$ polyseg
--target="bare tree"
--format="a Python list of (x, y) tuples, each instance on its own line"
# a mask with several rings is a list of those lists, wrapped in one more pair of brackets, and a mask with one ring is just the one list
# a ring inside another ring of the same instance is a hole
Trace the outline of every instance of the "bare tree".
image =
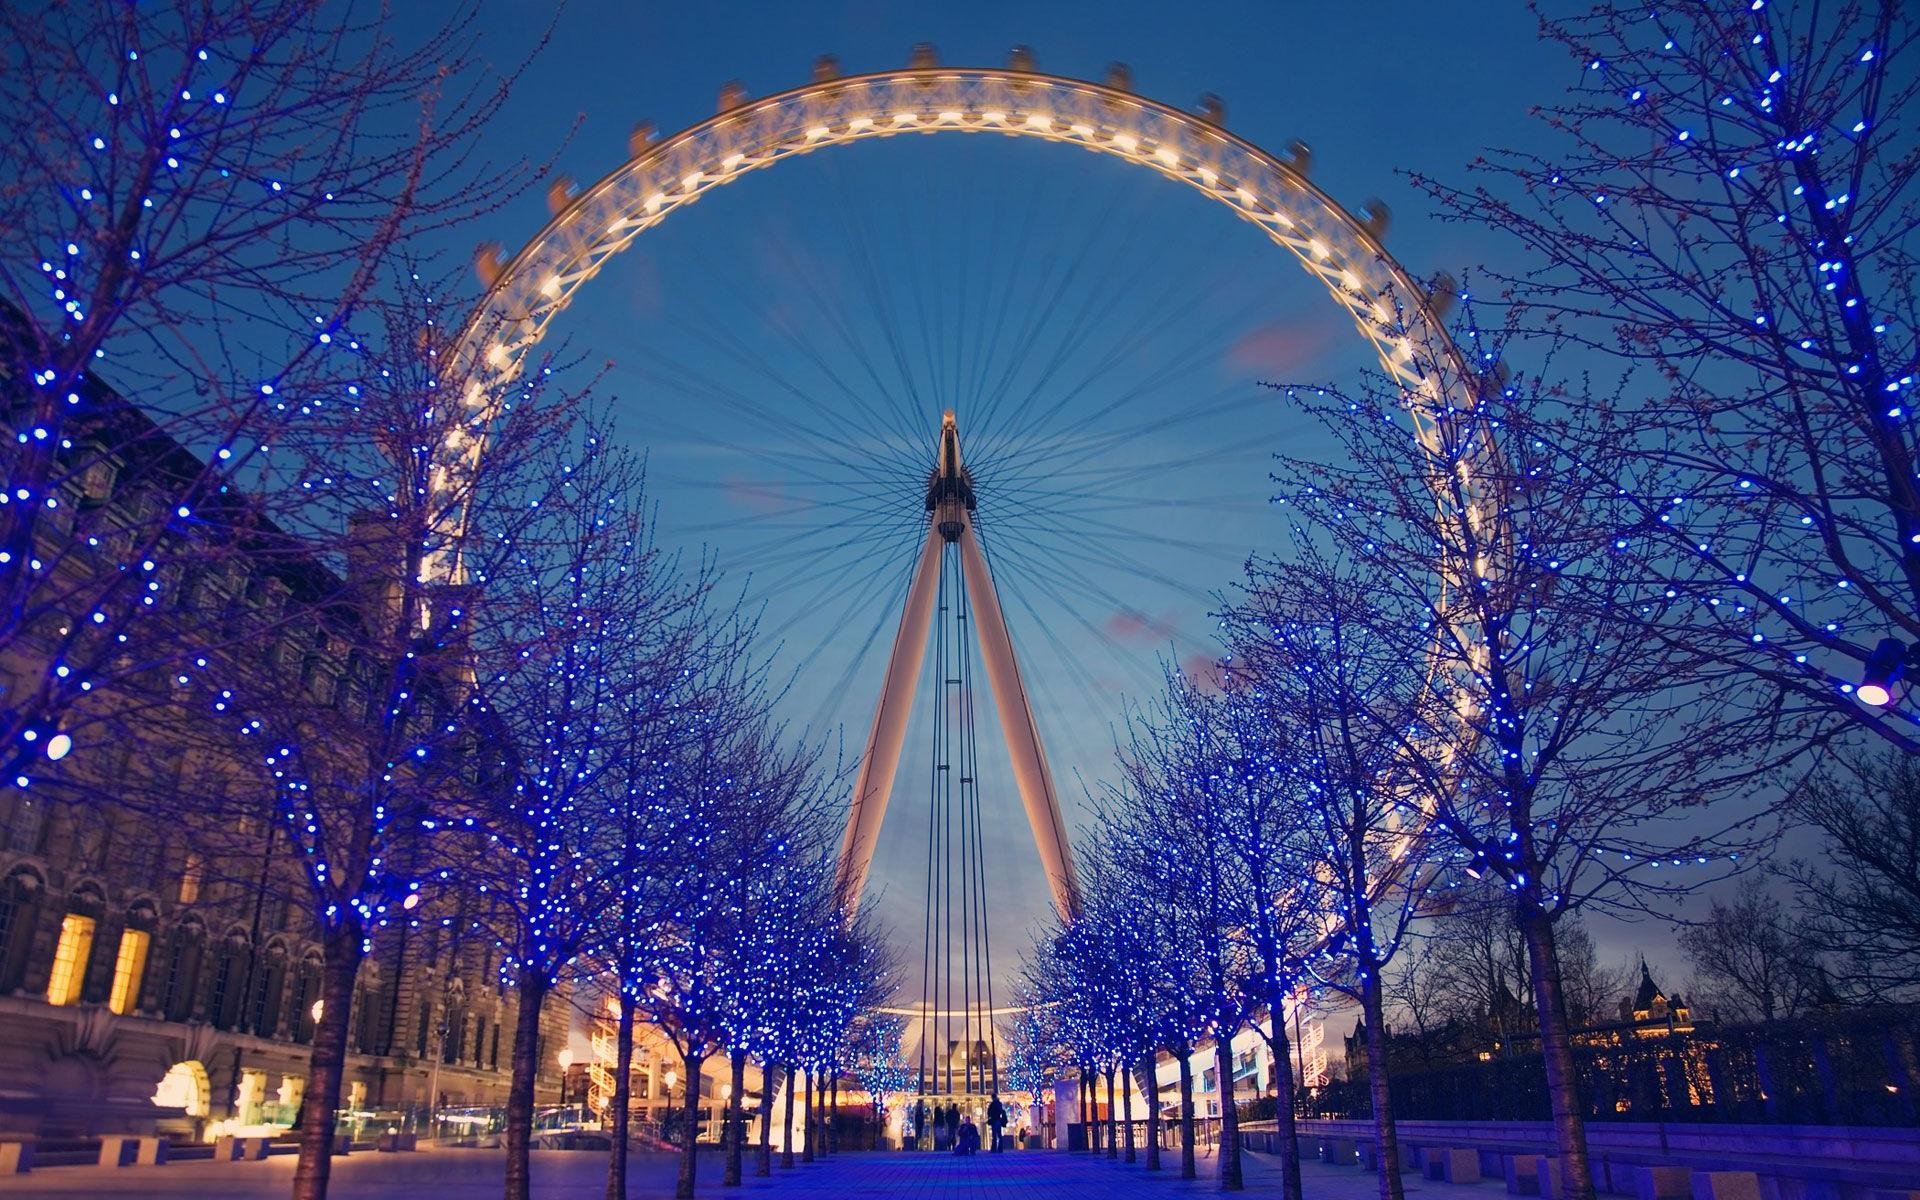
[[(1542, 112), (1556, 140), (1546, 153), (1494, 153), (1475, 164), (1487, 181), (1467, 189), (1418, 178), (1445, 218), (1481, 225), (1516, 240), (1523, 255), (1503, 283), (1520, 327), (1619, 369), (1630, 403), (1569, 401), (1591, 419), (1567, 433), (1574, 474), (1591, 473), (1620, 492), (1620, 526), (1643, 570), (1639, 597), (1649, 630), (1730, 679), (1757, 681), (1758, 689), (1722, 688), (1721, 703), (1782, 710), (1781, 737), (1818, 741), (1848, 727), (1864, 728), (1911, 753), (1920, 749), (1910, 706), (1892, 686), (1920, 641), (1920, 499), (1909, 396), (1919, 344), (1912, 320), (1920, 140), (1915, 138), (1914, 10), (1893, 0), (1732, 5), (1684, 0), (1658, 6), (1603, 2), (1575, 15), (1543, 17), (1542, 32), (1583, 66), (1574, 95)], [(1624, 463), (1603, 440), (1632, 449)]]
[(1827, 844), (1824, 862), (1795, 860), (1784, 869), (1806, 911), (1805, 933), (1846, 962), (1846, 976), (1878, 999), (1908, 998), (1920, 987), (1920, 762), (1898, 752), (1884, 755), (1855, 754), (1841, 759), (1825, 772), (1810, 776), (1795, 789), (1789, 803), (1792, 815), (1824, 835)]
[[(107, 737), (97, 697), (234, 643), (218, 612), (195, 612), (177, 592), (183, 576), (223, 543), (197, 535), (231, 520), (232, 492), (316, 406), (346, 404), (364, 369), (369, 305), (383, 295), (396, 245), (490, 206), (520, 186), (524, 172), (495, 173), (471, 156), (506, 84), (483, 76), (469, 58), (468, 10), (451, 13), (442, 35), (411, 46), (395, 42), (381, 15), (303, 0), (253, 0), (215, 5), (181, 1), (120, 7), (50, 3), (10, 4), (0, 16), (0, 105), (21, 133), (1, 150), (0, 383), (10, 436), (0, 452), (9, 484), (0, 512), (0, 657), (18, 665), (18, 681), (0, 696), (0, 759), (8, 778), (30, 779), (46, 770), (45, 741), (62, 730), (82, 744)], [(109, 403), (101, 371), (140, 401), (138, 415)], [(137, 637), (139, 625), (166, 604), (166, 636)], [(137, 505), (107, 503), (115, 493), (144, 497)], [(114, 711), (158, 699), (121, 696)]]
[(1814, 976), (1809, 931), (1799, 927), (1762, 877), (1748, 876), (1730, 900), (1713, 899), (1705, 920), (1682, 929), (1678, 945), (1697, 974), (1691, 1002), (1696, 1010), (1708, 1009), (1728, 1019), (1766, 1021), (1795, 1015), (1811, 998)]

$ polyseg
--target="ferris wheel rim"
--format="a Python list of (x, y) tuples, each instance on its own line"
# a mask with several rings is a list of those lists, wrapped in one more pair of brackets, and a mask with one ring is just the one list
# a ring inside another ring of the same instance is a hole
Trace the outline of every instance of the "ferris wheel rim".
[[(551, 323), (609, 260), (680, 207), (740, 177), (818, 149), (910, 133), (995, 133), (1080, 147), (1113, 156), (1190, 186), (1262, 229), (1344, 308), (1400, 390), (1420, 447), (1433, 453), (1442, 421), (1474, 420), (1479, 407), (1481, 376), (1447, 331), (1442, 313), (1447, 298), (1426, 287), (1387, 249), (1378, 232), (1310, 180), (1302, 165), (1275, 155), (1211, 119), (1110, 84), (1012, 67), (935, 67), (875, 71), (816, 80), (754, 100), (739, 100), (665, 138), (653, 140), (565, 203), (511, 258), (482, 274), (487, 290), (459, 329), (451, 357), (475, 431), (443, 446), (435, 488), (454, 495), (485, 453), (487, 425)], [(1460, 473), (1473, 494), (1498, 451), (1481, 441), (1473, 454), (1435, 468)], [(911, 106), (866, 102), (857, 116), (828, 106), (854, 94), (882, 100), (897, 93), (915, 100)], [(425, 574), (458, 579), (458, 553), (435, 550), (428, 553)], [(758, 129), (754, 123), (811, 111), (831, 113), (827, 125), (791, 121)], [(632, 186), (664, 166), (665, 188)], [(970, 86), (999, 98), (992, 108), (964, 95)], [(1436, 563), (1445, 589), (1462, 585), (1445, 564)], [(1086, 122), (1062, 121), (1062, 112), (1105, 113)], [(465, 526), (465, 504), (455, 503), (452, 524)], [(1121, 111), (1133, 118), (1124, 128), (1110, 118)], [(1244, 165), (1235, 172), (1224, 169), (1231, 155)], [(744, 136), (729, 142), (717, 136), (730, 130)]]
[[(1191, 186), (1257, 226), (1321, 281), (1401, 387), (1424, 444), (1437, 414), (1475, 408), (1474, 372), (1446, 330), (1436, 298), (1386, 249), (1377, 231), (1312, 182), (1297, 162), (1282, 159), (1210, 119), (1108, 84), (1041, 72), (989, 67), (921, 67), (820, 79), (755, 100), (742, 100), (644, 147), (570, 200), (504, 264), (479, 263), (487, 290), (459, 329), (452, 357), (455, 370), (468, 373), (463, 403), (476, 414), (481, 433), (444, 445), (438, 487), (452, 494), (485, 452), (485, 424), (552, 323), (602, 265), (667, 216), (710, 190), (782, 160), (834, 145), (917, 132), (995, 133), (1075, 145), (1130, 162)], [(863, 113), (847, 116), (849, 96), (884, 101), (898, 93), (914, 105), (862, 103)], [(429, 569), (454, 577), (458, 563), (436, 555)]]

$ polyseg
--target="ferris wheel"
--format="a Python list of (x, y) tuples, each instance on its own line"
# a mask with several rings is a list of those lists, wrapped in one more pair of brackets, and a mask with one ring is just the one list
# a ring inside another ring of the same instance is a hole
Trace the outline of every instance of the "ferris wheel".
[[(1207, 613), (1248, 555), (1272, 549), (1277, 524), (1264, 516), (1269, 454), (1298, 434), (1259, 382), (1293, 372), (1380, 369), (1400, 386), (1419, 430), (1474, 407), (1471, 378), (1441, 325), (1447, 288), (1420, 283), (1384, 249), (1385, 208), (1350, 212), (1313, 184), (1305, 146), (1275, 156), (1230, 131), (1216, 99), (1189, 112), (1139, 96), (1123, 66), (1098, 83), (1041, 73), (1023, 49), (1004, 68), (945, 67), (922, 45), (905, 69), (847, 76), (823, 57), (807, 84), (757, 100), (730, 84), (712, 116), (666, 138), (637, 127), (625, 163), (585, 188), (555, 182), (549, 223), (511, 257), (483, 248), (476, 264), (487, 291), (458, 344), (470, 412), (490, 413), (549, 335), (615, 356), (628, 436), (647, 446), (663, 537), (707, 547), (764, 610), (806, 721), (864, 746), (842, 849), (842, 878), (857, 897), (873, 862), (893, 863), (878, 903), (898, 908), (922, 978), (902, 1009), (917, 1016), (923, 1091), (974, 1096), (998, 1089), (992, 942), (1024, 900), (1072, 909), (1071, 783), (1100, 771), (1126, 700), (1155, 688), (1167, 659), (1210, 658)], [(441, 448), (441, 485), (456, 495), (487, 449), (478, 437)], [(1024, 892), (988, 869), (1030, 845)], [(1323, 345), (1327, 315), (1357, 333), (1350, 359)], [(1324, 302), (1309, 315), (1287, 289), (1302, 279)], [(976, 720), (990, 692), (1002, 737)], [(747, 179), (784, 162), (781, 188)]]

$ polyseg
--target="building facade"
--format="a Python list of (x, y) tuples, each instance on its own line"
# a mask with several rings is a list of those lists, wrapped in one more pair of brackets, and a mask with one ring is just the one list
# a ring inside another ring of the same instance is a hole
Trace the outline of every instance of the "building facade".
[[(155, 1129), (201, 1137), (237, 1129), (264, 1132), (291, 1125), (301, 1111), (321, 988), (321, 953), (306, 884), (266, 794), (250, 819), (224, 795), (219, 818), (196, 819), (194, 796), (246, 783), (186, 726), (97, 692), (108, 718), (76, 733), (65, 785), (0, 786), (0, 1133), (60, 1136)], [(343, 1109), (384, 1125), (424, 1107), (482, 1107), (505, 1102), (517, 998), (502, 980), (497, 950), (480, 914), (452, 895), (414, 902), (381, 929), (359, 974), (349, 1026)], [(346, 714), (365, 711), (346, 648), (327, 626), (353, 591), (316, 564), (279, 556), (251, 561), (242, 536), (219, 555), (180, 555), (187, 567), (162, 566), (171, 594), (202, 613), (243, 612), (234, 628), (271, 631), (226, 651), (301, 703)], [(70, 483), (69, 511), (93, 514), (91, 530), (107, 529), (117, 508), (134, 528), (157, 499), (147, 482), (199, 466), (115, 395), (101, 388), (90, 400), (117, 434)], [(0, 660), (0, 695), (29, 691), (69, 631), (51, 622), (12, 642), (12, 661)], [(562, 991), (543, 1014), (536, 1097), (546, 1103), (559, 1097), (558, 1051), (568, 1040), (569, 999)], [(305, 587), (327, 593), (313, 620), (279, 618), (278, 609)], [(64, 571), (88, 570), (85, 551), (58, 556)]]

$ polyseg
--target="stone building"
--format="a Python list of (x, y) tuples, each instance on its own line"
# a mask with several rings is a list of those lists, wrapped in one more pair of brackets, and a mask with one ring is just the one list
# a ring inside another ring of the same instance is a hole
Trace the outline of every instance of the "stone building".
[[(286, 1126), (295, 1119), (304, 1091), (321, 983), (320, 950), (288, 842), (262, 803), (260, 816), (201, 829), (191, 817), (192, 788), (222, 786), (203, 752), (155, 737), (99, 739), (73, 758), (75, 780), (86, 785), (84, 803), (47, 787), (0, 787), (0, 1131), (55, 1136), (158, 1128), (201, 1136), (226, 1128)], [(411, 907), (379, 935), (360, 973), (350, 1018), (343, 1108), (383, 1123), (426, 1104), (485, 1106), (504, 1103), (514, 1031), (515, 993), (501, 982), (497, 952), (459, 898), (447, 895)], [(229, 554), (200, 579), (175, 584), (213, 589), (226, 604), (271, 605), (315, 581), (320, 566)], [(331, 660), (326, 630), (270, 621), (273, 643), (244, 649), (266, 670), (283, 671), (289, 689), (337, 685), (346, 665)], [(537, 1096), (544, 1103), (559, 1096), (558, 1051), (569, 1033), (568, 997), (557, 994), (544, 1014)], [(105, 421), (146, 428), (116, 445), (176, 458), (186, 456), (122, 400), (103, 389), (91, 398)], [(75, 504), (140, 506), (155, 502), (136, 487), (117, 487), (111, 454), (89, 472)], [(0, 689), (23, 688), (44, 664), (0, 661)], [(124, 479), (153, 478), (152, 470), (128, 470)]]

